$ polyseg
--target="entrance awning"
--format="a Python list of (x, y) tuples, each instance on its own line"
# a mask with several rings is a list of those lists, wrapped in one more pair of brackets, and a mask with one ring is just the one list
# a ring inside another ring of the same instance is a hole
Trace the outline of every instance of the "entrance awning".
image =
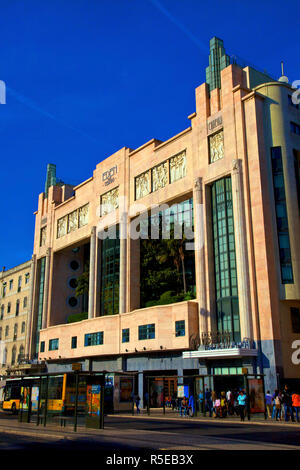
[(182, 355), (183, 359), (189, 359), (202, 358), (204, 359), (227, 358), (255, 357), (258, 353), (257, 349), (239, 348), (224, 348), (222, 349), (213, 349), (190, 351), (185, 351)]

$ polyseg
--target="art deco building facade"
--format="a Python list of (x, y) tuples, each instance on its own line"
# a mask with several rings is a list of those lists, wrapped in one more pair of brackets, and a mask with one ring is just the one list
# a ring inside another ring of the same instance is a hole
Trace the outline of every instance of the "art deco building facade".
[[(300, 231), (299, 208), (300, 112), (291, 99), (292, 90), (288, 83), (276, 81), (252, 68), (231, 64), (220, 40), (214, 38), (211, 42), (210, 62), (204, 83), (196, 89), (196, 111), (189, 116), (190, 126), (165, 142), (153, 139), (136, 149), (123, 148), (99, 163), (90, 179), (75, 187), (55, 183), (53, 168), (49, 170), (45, 193), (40, 194), (36, 219), (33, 264), (33, 295), (27, 351), (31, 356), (47, 360), (49, 371), (69, 370), (73, 362), (80, 362), (85, 370), (136, 371), (139, 375), (139, 392), (141, 396), (145, 377), (151, 375), (239, 375), (245, 366), (249, 373), (264, 373), (267, 388), (275, 389), (278, 380), (295, 381), (299, 379), (299, 366), (292, 362), (292, 342), (300, 337)], [(164, 219), (170, 220), (171, 238), (169, 243), (145, 239), (153, 225), (161, 239)], [(193, 230), (192, 241), (182, 236), (174, 242), (174, 226), (181, 221)], [(89, 284), (88, 293), (75, 296), (78, 278)], [(75, 323), (67, 323), (68, 317), (87, 311), (87, 318)], [(115, 229), (115, 236), (104, 239), (102, 229)], [(157, 215), (149, 212), (158, 205)], [(132, 235), (139, 230), (140, 238)]]
[(31, 268), (31, 260), (8, 270), (2, 270), (0, 273), (0, 375), (6, 376), (8, 370), (13, 372), (25, 357), (25, 348), (27, 328), (28, 313), (30, 305), (31, 277), (30, 278)]

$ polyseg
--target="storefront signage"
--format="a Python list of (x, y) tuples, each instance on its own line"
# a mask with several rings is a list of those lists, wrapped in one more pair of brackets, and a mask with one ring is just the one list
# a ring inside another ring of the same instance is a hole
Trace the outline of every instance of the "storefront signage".
[(117, 165), (106, 171), (102, 174), (102, 180), (104, 183), (106, 187), (115, 181), (115, 177), (114, 177), (117, 173)]

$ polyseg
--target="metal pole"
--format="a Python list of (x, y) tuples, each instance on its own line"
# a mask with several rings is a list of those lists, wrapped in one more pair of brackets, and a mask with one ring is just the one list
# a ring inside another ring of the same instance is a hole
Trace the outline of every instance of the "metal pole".
[(48, 402), (48, 381), (49, 377), (47, 375), (46, 378), (46, 387), (45, 400), (44, 417), (44, 428), (46, 425), (47, 410)]
[(193, 397), (194, 409), (192, 410), (193, 414), (193, 416), (194, 418), (197, 414), (197, 410), (196, 393), (196, 378), (194, 375), (193, 380)]
[(263, 388), (264, 402), (264, 406), (265, 412), (264, 410), (265, 420), (267, 420), (267, 414), (266, 399), (265, 390), (264, 375), (260, 375), (261, 380), (262, 378)]
[(147, 377), (147, 391), (148, 395), (147, 406), (147, 414), (150, 415), (150, 390), (149, 381), (149, 377)]
[(78, 391), (79, 375), (77, 371), (75, 371), (75, 402), (74, 419), (74, 432), (78, 431), (77, 430), (77, 419), (78, 401)]
[(249, 391), (248, 376), (246, 375), (244, 375), (244, 380), (246, 384), (246, 391), (247, 399), (246, 403), (247, 413), (248, 421), (250, 421), (250, 402)]
[(133, 376), (133, 383), (132, 398), (132, 415), (134, 415), (134, 404), (135, 388), (135, 376)]
[(24, 390), (23, 379), (21, 379), (21, 386), (20, 384), (21, 392), (22, 392), (22, 387), (23, 389), (23, 393), (21, 393), (20, 399), (21, 398), (19, 402), (20, 404), (19, 406), (20, 410), (19, 408), (20, 414), (19, 421), (22, 422), (23, 420), (23, 404)]
[(38, 427), (39, 423), (40, 407), (41, 394), (42, 386), (42, 376), (40, 376), (39, 392), (38, 401), (37, 418), (37, 422), (36, 424)]
[(204, 381), (204, 377), (202, 377), (202, 403), (200, 403), (202, 409), (201, 410), (203, 416), (206, 416), (205, 399), (205, 392)]
[(163, 413), (165, 416), (165, 379), (163, 376)]
[(103, 377), (103, 385), (101, 385), (101, 393), (100, 410), (100, 428), (103, 429), (104, 429), (104, 403), (105, 385), (105, 374)]
[(28, 405), (28, 409), (27, 422), (29, 423), (31, 420), (31, 405), (32, 389), (32, 385), (30, 385), (29, 388), (29, 394)]

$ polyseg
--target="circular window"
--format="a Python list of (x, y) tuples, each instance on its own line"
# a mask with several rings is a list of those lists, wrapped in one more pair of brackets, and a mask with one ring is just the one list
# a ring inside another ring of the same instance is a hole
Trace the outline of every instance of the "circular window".
[(73, 259), (70, 263), (70, 268), (75, 271), (78, 270), (79, 266), (79, 265), (78, 261), (74, 260)]
[(75, 289), (77, 286), (77, 279), (75, 278), (71, 278), (69, 281), (69, 287), (72, 287), (70, 288)]
[(76, 297), (71, 297), (68, 299), (68, 303), (70, 307), (76, 307), (78, 303), (78, 301)]

